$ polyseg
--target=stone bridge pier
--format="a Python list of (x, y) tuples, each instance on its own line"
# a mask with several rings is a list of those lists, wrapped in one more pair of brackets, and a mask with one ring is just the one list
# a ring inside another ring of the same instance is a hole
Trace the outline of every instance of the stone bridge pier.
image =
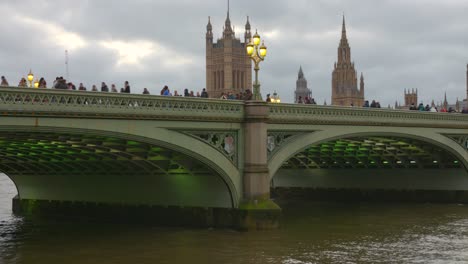
[(242, 225), (248, 228), (265, 229), (276, 228), (279, 224), (279, 217), (281, 213), (281, 208), (270, 199), (270, 179), (268, 166), (267, 149), (267, 137), (269, 108), (266, 103), (257, 101), (249, 101), (245, 103), (245, 120), (243, 125), (244, 131), (244, 159), (243, 182), (243, 194), (244, 198), (240, 205), (240, 211), (245, 212), (246, 216)]

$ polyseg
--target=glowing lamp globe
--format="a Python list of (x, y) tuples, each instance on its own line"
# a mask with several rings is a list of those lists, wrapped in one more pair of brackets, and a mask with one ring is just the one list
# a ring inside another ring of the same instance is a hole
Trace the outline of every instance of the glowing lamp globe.
[(267, 48), (262, 42), (262, 44), (259, 51), (260, 55), (262, 58), (266, 56), (267, 52)]
[(254, 45), (252, 43), (248, 43), (250, 44), (247, 44), (246, 49), (247, 53), (249, 56), (253, 54), (254, 49)]
[(34, 77), (34, 76), (31, 70), (30, 70), (29, 74), (27, 76), (28, 81), (31, 83), (33, 81)]
[(258, 33), (257, 34), (257, 31), (253, 37), (253, 43), (256, 47), (257, 46), (260, 44), (260, 37)]

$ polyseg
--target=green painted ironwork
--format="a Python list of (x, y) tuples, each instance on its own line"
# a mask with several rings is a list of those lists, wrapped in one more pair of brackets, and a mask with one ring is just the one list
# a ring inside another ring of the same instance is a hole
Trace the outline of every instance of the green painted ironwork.
[(174, 152), (166, 148), (129, 140), (107, 137), (66, 134), (22, 133), (0, 133), (0, 170), (6, 173), (25, 174), (55, 173), (60, 174), (84, 174), (93, 172), (103, 174), (118, 174), (127, 173), (137, 170), (148, 173), (169, 175), (181, 173), (195, 176), (199, 174), (214, 174), (211, 170), (199, 162), (182, 154)]
[(162, 146), (117, 137), (64, 133), (42, 133), (2, 132), (0, 136), (0, 171), (10, 176), (17, 185), (20, 198), (51, 200), (58, 197), (62, 200), (90, 201), (130, 204), (144, 204), (213, 207), (234, 207), (232, 192), (217, 172), (202, 162), (187, 155)]
[(427, 169), (461, 168), (459, 161), (454, 155), (441, 148), (422, 141), (407, 138), (391, 137), (354, 137), (350, 138), (344, 138), (310, 146), (304, 150), (296, 154), (282, 165), (281, 169), (353, 169), (360, 168), (375, 169), (379, 168), (390, 169)]
[(194, 130), (192, 131), (185, 131), (182, 133), (192, 136), (197, 139), (202, 141), (212, 146), (222, 154), (232, 161), (234, 165), (238, 166), (238, 148), (240, 144), (238, 144), (239, 137), (237, 131), (212, 131)]

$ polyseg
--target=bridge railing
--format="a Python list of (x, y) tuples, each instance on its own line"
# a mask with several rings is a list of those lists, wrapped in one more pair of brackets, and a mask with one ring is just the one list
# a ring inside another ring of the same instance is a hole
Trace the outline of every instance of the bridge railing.
[(244, 105), (242, 101), (176, 97), (100, 92), (78, 91), (50, 89), (41, 89), (10, 87), (0, 87), (0, 112), (3, 113), (13, 112), (26, 115), (33, 113), (36, 115), (62, 115), (66, 114), (82, 116), (104, 116), (116, 118), (127, 118), (130, 116), (144, 119), (147, 118), (167, 119), (174, 120), (180, 119), (185, 120), (227, 121), (242, 120), (244, 116)]
[[(67, 115), (74, 116), (124, 118), (213, 121), (240, 122), (244, 121), (244, 102), (236, 100), (226, 100), (177, 97), (100, 92), (78, 91), (50, 89), (41, 89), (10, 87), (0, 87), (0, 115), (7, 115), (13, 113), (17, 115), (62, 116)], [(384, 109), (308, 105), (288, 104), (269, 104), (269, 123), (312, 124), (386, 126), (443, 127), (468, 128), (468, 114), (439, 113)]]
[(347, 107), (307, 105), (289, 104), (270, 104), (269, 123), (276, 123), (305, 124), (326, 124), (383, 126), (403, 126), (426, 127), (445, 127), (468, 128), (468, 114), (452, 113), (425, 112), (417, 111), (369, 108)]

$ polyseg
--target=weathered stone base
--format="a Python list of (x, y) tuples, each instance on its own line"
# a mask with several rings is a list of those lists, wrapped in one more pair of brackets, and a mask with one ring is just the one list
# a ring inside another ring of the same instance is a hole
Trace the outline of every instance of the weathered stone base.
[(275, 203), (271, 200), (267, 199), (268, 200), (253, 200), (245, 201), (241, 203), (238, 210), (239, 214), (239, 220), (238, 227), (244, 230), (266, 230), (275, 229), (279, 228), (280, 224), (280, 220), (282, 213), (282, 209)]
[(203, 227), (232, 228), (242, 230), (254, 230), (269, 229), (278, 227), (281, 210), (277, 205), (272, 202), (259, 204), (255, 207), (246, 205), (240, 209), (167, 206), (127, 205), (84, 202), (56, 201), (24, 199), (20, 199), (16, 196), (13, 200), (13, 212), (24, 217), (29, 220), (54, 220), (89, 221), (117, 223), (132, 223), (154, 225), (196, 227)]
[(423, 202), (446, 203), (468, 203), (468, 191), (464, 191), (458, 190), (454, 191), (442, 190), (394, 190), (372, 189), (339, 189), (331, 188), (327, 189), (317, 188), (278, 187), (270, 189), (272, 197), (283, 200), (302, 200), (325, 201), (362, 201), (371, 202), (375, 201), (380, 202)]

